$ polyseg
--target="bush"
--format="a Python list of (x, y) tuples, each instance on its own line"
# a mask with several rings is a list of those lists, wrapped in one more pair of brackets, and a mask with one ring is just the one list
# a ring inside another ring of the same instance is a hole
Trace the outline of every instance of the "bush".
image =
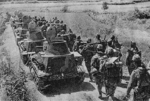
[(108, 10), (108, 3), (107, 2), (103, 2), (102, 7), (102, 9), (106, 10), (107, 8)]
[(68, 12), (68, 5), (65, 5), (62, 9), (61, 11), (65, 13)]
[(150, 11), (148, 10), (142, 11), (137, 8), (135, 8), (135, 10), (131, 12), (128, 13), (128, 15), (127, 19), (129, 20), (142, 19), (149, 19), (150, 17)]
[(6, 101), (30, 101), (26, 86), (25, 87), (26, 76), (24, 72), (20, 72), (18, 73), (14, 72), (13, 68), (15, 67), (11, 67), (11, 62), (9, 57), (7, 53), (6, 54), (6, 50), (3, 50), (3, 54), (0, 54), (0, 70), (1, 68), (0, 74), (0, 78), (1, 86), (0, 88), (2, 92), (6, 92), (3, 95), (3, 100)]

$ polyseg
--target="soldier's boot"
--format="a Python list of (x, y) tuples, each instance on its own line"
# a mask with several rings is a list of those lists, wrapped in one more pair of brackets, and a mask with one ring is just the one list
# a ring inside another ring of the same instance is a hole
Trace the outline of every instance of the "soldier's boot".
[(114, 96), (116, 88), (116, 86), (112, 86), (111, 89), (111, 91), (110, 96), (113, 101), (115, 101), (116, 98)]
[(99, 96), (100, 100), (102, 97), (102, 84), (98, 84), (98, 88)]
[(109, 97), (109, 87), (106, 83), (105, 85), (106, 97)]

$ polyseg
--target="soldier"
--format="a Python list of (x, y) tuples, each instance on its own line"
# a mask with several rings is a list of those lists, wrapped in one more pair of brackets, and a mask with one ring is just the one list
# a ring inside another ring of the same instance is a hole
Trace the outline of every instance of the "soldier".
[[(64, 24), (63, 21), (60, 21), (60, 24), (61, 30), (65, 30), (63, 29)], [(67, 31), (65, 31), (65, 32), (66, 32)]]
[(100, 44), (97, 46), (97, 53), (92, 57), (91, 62), (91, 75), (92, 73), (95, 78), (99, 93), (99, 98), (102, 98), (102, 89), (104, 78), (103, 70), (100, 68), (101, 63), (104, 58), (104, 53), (102, 51), (103, 46)]
[[(129, 96), (131, 89), (135, 89), (134, 90), (133, 100), (131, 101), (149, 101), (148, 99), (150, 98), (149, 94), (150, 96), (150, 73), (148, 69), (146, 69), (145, 65), (140, 65), (142, 66), (137, 66), (136, 68), (132, 73), (130, 77), (130, 79), (127, 87), (126, 98), (124, 99), (128, 99), (129, 97)], [(141, 61), (139, 57), (135, 57), (134, 60), (135, 61)]]
[(121, 82), (122, 72), (122, 68), (123, 64), (119, 59), (118, 57), (114, 57), (114, 54), (113, 49), (110, 49), (107, 53), (107, 57), (106, 61), (104, 61), (102, 65), (100, 70), (103, 70), (105, 75), (105, 85), (107, 97), (111, 97), (113, 99), (115, 98), (114, 95), (117, 85)]
[(73, 33), (71, 29), (69, 29), (68, 32), (70, 34), (72, 34)]
[(87, 43), (91, 43), (92, 41), (93, 40), (89, 38), (87, 41)]
[(138, 55), (141, 57), (141, 53), (138, 49), (135, 42), (131, 42), (131, 48), (127, 51), (126, 60), (126, 65), (128, 66), (129, 74), (131, 74), (132, 70), (134, 70), (134, 67), (133, 69), (131, 68), (129, 67), (133, 67), (131, 65), (133, 61), (132, 58), (133, 60), (133, 56), (137, 54)]
[(67, 30), (67, 25), (65, 23), (63, 26), (63, 31), (64, 29), (66, 33)]
[(47, 27), (45, 22), (44, 21), (42, 27), (41, 25), (41, 30), (43, 33), (44, 37), (46, 37), (46, 33)]
[(96, 36), (96, 43), (101, 43), (101, 37), (98, 33)]
[(38, 20), (36, 15), (34, 18), (33, 18), (36, 24), (37, 24)]
[(90, 81), (93, 81), (92, 76), (90, 72), (91, 72), (91, 63), (90, 65), (93, 54), (90, 50), (89, 52), (88, 49), (90, 46), (90, 44), (92, 40), (90, 39), (88, 39), (87, 42), (86, 47), (85, 45), (81, 52), (81, 54), (84, 58), (86, 67), (87, 67), (88, 73), (89, 73)]
[(80, 36), (78, 36), (76, 42), (75, 42), (73, 47), (73, 51), (75, 51), (79, 52), (79, 46), (80, 46), (82, 41)]
[(110, 47), (115, 48), (115, 40), (116, 38), (113, 34), (111, 38), (110, 39), (109, 41), (108, 39), (108, 43), (110, 43)]
[(31, 55), (32, 60), (37, 66), (39, 70), (43, 71), (45, 68), (43, 61), (43, 57), (42, 59), (40, 52), (39, 54), (40, 50), (41, 47), (36, 46), (35, 53), (32, 57)]
[(109, 51), (114, 49), (111, 47), (111, 42), (108, 42), (107, 45), (105, 52), (105, 54), (108, 54)]
[(135, 70), (137, 67), (143, 67), (144, 65), (144, 63), (142, 63), (141, 58), (139, 54), (135, 54), (137, 55), (134, 55), (132, 59), (132, 63), (130, 64), (129, 73), (130, 75), (134, 69)]
[(116, 37), (114, 42), (115, 42), (114, 46), (116, 50), (117, 49), (120, 50), (122, 45), (120, 44), (117, 37)]
[(139, 51), (138, 47), (137, 47), (135, 42), (131, 42), (131, 47), (130, 49), (133, 53), (137, 53)]
[(73, 46), (75, 42), (76, 38), (76, 35), (73, 33), (69, 33), (69, 42), (68, 46), (69, 46), (71, 52), (73, 50)]

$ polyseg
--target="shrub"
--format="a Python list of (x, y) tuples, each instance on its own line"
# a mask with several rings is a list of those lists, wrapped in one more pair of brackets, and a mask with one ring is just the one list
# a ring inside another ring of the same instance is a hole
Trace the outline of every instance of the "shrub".
[(6, 92), (3, 95), (3, 100), (6, 101), (30, 101), (26, 86), (25, 87), (26, 76), (24, 72), (20, 72), (18, 73), (14, 72), (13, 68), (15, 68), (11, 66), (11, 62), (9, 56), (6, 52), (6, 50), (3, 50), (3, 54), (0, 54), (1, 58), (0, 59), (0, 70), (1, 68), (0, 74), (0, 78), (1, 84), (0, 89), (4, 91), (1, 92)]
[(129, 12), (127, 15), (127, 19), (129, 20), (142, 19), (149, 19), (150, 17), (150, 11), (148, 10), (142, 11), (137, 8), (135, 8), (134, 11)]
[(68, 12), (68, 5), (66, 5), (60, 10), (65, 13)]
[(102, 9), (107, 10), (108, 8), (108, 3), (107, 2), (103, 2), (102, 7)]

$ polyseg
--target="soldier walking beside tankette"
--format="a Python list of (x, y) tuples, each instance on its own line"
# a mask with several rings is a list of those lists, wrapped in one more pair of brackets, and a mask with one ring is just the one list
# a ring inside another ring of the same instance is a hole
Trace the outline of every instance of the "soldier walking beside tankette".
[[(135, 89), (134, 90), (133, 100), (131, 101), (148, 101), (150, 97), (150, 70), (145, 67), (145, 65), (136, 65), (138, 66), (134, 66), (136, 67), (135, 70), (132, 71), (128, 85), (126, 95), (126, 99), (130, 97), (129, 96), (131, 89)], [(141, 61), (139, 57), (135, 57), (134, 60), (134, 61), (138, 61), (137, 60), (141, 63)]]
[(106, 92), (107, 96), (112, 98), (113, 99), (114, 99), (114, 95), (116, 88), (119, 83), (121, 83), (122, 75), (122, 68), (123, 64), (119, 59), (118, 57), (114, 57), (114, 54), (113, 49), (111, 49), (107, 52), (106, 56), (107, 54), (107, 59), (103, 64), (101, 68), (104, 70), (105, 78), (105, 84)]
[(97, 47), (97, 53), (92, 57), (91, 62), (91, 75), (92, 73), (95, 78), (99, 93), (99, 98), (102, 98), (102, 90), (101, 92), (102, 88), (104, 79), (104, 74), (103, 70), (100, 70), (100, 66), (102, 63), (100, 62), (103, 62), (104, 57), (105, 59), (104, 55), (103, 50), (102, 52), (103, 47), (100, 43)]

